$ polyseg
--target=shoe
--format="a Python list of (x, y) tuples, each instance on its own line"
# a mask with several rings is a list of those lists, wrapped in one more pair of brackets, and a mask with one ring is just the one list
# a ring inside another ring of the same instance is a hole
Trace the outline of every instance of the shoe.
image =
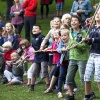
[(10, 85), (8, 86), (15, 84), (12, 82), (10, 82), (6, 85)]
[(45, 94), (48, 93), (52, 92), (52, 89), (49, 88), (45, 91), (44, 92)]
[(29, 85), (29, 90), (27, 91), (34, 91), (34, 85)]
[(58, 94), (58, 98), (63, 98), (63, 96), (61, 92), (58, 92), (57, 96)]
[(90, 100), (94, 99), (95, 97), (96, 99), (96, 96), (94, 92), (92, 92), (90, 98)]
[(74, 95), (70, 96), (72, 95), (68, 95), (65, 99), (66, 100), (75, 100)]
[(84, 100), (92, 100), (97, 97), (95, 95), (93, 91), (90, 95), (90, 98), (88, 98), (84, 97)]

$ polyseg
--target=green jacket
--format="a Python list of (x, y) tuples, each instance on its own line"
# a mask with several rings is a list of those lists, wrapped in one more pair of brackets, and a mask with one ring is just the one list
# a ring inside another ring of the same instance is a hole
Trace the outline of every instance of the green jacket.
[[(78, 45), (77, 46), (77, 47), (70, 49), (69, 54), (69, 59), (78, 60), (88, 60), (89, 54), (89, 48), (88, 44), (87, 44), (84, 42)], [(73, 31), (74, 30), (70, 29), (70, 37), (68, 46), (70, 47), (74, 44), (79, 43), (76, 41), (76, 37), (74, 37), (72, 33)], [(82, 37), (83, 39), (85, 37), (87, 33), (86, 32), (84, 29), (81, 29), (79, 33), (78, 32), (76, 36), (80, 34)]]

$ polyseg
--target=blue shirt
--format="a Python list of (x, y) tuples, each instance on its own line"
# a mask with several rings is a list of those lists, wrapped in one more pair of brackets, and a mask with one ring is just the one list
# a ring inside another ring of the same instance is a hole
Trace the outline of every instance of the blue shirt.
[(82, 3), (80, 4), (79, 5), (78, 1), (74, 1), (72, 7), (70, 14), (72, 15), (74, 15), (72, 14), (77, 12), (77, 10), (81, 9), (79, 10), (84, 10), (85, 12), (80, 14), (80, 16), (82, 19), (82, 21), (84, 21), (88, 18), (89, 18), (91, 13), (92, 13), (93, 10), (92, 7), (90, 0), (82, 0)]

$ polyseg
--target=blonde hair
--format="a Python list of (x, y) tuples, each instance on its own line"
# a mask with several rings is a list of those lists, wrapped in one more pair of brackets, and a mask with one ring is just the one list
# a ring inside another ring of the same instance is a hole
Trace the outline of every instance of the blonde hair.
[(63, 33), (65, 33), (69, 35), (70, 32), (69, 29), (62, 29), (61, 31), (61, 35)]
[(11, 56), (14, 55), (16, 55), (19, 59), (20, 57), (17, 52), (15, 52), (11, 53)]
[(6, 25), (10, 25), (12, 28), (12, 34), (15, 33), (15, 28), (13, 24), (11, 23), (6, 23), (4, 29), (3, 35), (7, 35), (8, 34), (6, 30)]
[(67, 18), (71, 19), (71, 15), (68, 13), (67, 13), (63, 15), (61, 21), (63, 23), (65, 19), (66, 18)]

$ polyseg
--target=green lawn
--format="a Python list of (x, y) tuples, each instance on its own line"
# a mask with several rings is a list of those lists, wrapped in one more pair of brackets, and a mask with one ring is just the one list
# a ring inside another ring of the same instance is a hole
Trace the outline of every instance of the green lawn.
[[(43, 93), (45, 88), (45, 83), (43, 80), (41, 83), (35, 86), (35, 91), (31, 92), (28, 92), (28, 88), (23, 85), (9, 86), (0, 84), (0, 100), (64, 100), (64, 98), (60, 99), (57, 98), (57, 91), (51, 92), (53, 93), (45, 94)], [(84, 86), (81, 85), (80, 80), (78, 72), (75, 79), (78, 86), (79, 91), (75, 94), (75, 96), (76, 100), (83, 100), (84, 94)], [(46, 35), (50, 28), (49, 25), (49, 23), (51, 19), (46, 19), (40, 20), (42, 19), (37, 19), (37, 24), (41, 25), (42, 26), (43, 34), (45, 34)], [(64, 12), (66, 12), (70, 11), (70, 10), (72, 3), (75, 0), (65, 0)], [(93, 85), (93, 90), (95, 93), (97, 97), (95, 100), (100, 100), (100, 92), (98, 91), (97, 84), (93, 81), (92, 87)], [(4, 14), (6, 9), (5, 2), (3, 2), (0, 0), (0, 12), (3, 16)], [(56, 13), (55, 7), (55, 3), (54, 1), (52, 5), (50, 5), (50, 13), (54, 13), (52, 14)], [(22, 37), (24, 37), (24, 27), (21, 34)], [(38, 15), (40, 15), (40, 10), (39, 12), (40, 6), (38, 6)], [(96, 0), (97, 3), (100, 0)], [(92, 2), (95, 0), (91, 0)], [(24, 77), (25, 79), (26, 81), (26, 77)], [(38, 80), (40, 80), (39, 78)], [(63, 92), (64, 94), (64, 91)], [(65, 95), (64, 96), (65, 98)]]

